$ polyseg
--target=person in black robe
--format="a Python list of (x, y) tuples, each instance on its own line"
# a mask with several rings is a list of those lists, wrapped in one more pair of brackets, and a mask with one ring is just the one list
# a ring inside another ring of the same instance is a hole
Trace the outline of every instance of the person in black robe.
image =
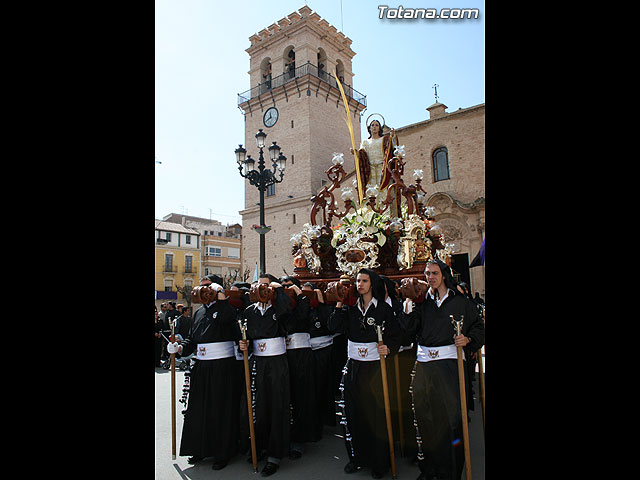
[(259, 282), (269, 284), (276, 292), (276, 299), (265, 304), (257, 302), (250, 305), (244, 311), (244, 320), (247, 330), (247, 341), (240, 341), (240, 350), (248, 350), (250, 345), (253, 353), (250, 363), (251, 380), (254, 410), (256, 445), (259, 461), (267, 455), (267, 461), (261, 473), (262, 476), (269, 476), (277, 472), (281, 459), (289, 453), (290, 430), (290, 386), (289, 369), (285, 344), (286, 330), (282, 319), (292, 312), (291, 301), (273, 275), (265, 273), (260, 277)]
[(314, 428), (314, 419), (317, 408), (317, 399), (315, 393), (315, 382), (313, 366), (313, 356), (310, 341), (310, 320), (309, 313), (310, 307), (309, 298), (301, 293), (300, 282), (296, 277), (285, 276), (280, 279), (281, 286), (294, 289), (296, 295), (292, 312), (283, 316), (283, 323), (287, 333), (286, 340), (290, 379), (291, 425), (289, 458), (293, 460), (299, 459), (304, 452), (304, 444), (308, 442), (316, 442), (320, 438)]
[(236, 454), (238, 446), (237, 436), (238, 400), (239, 394), (236, 377), (235, 358), (233, 347), (237, 338), (234, 309), (228, 302), (220, 285), (212, 282), (210, 277), (202, 277), (200, 285), (210, 285), (219, 292), (217, 300), (201, 307), (195, 313), (190, 331), (186, 339), (179, 344), (175, 342), (168, 346), (169, 353), (177, 353), (184, 356), (196, 353), (195, 366), (191, 367), (188, 405), (185, 413), (180, 448), (180, 456), (192, 456), (187, 460), (192, 465), (208, 457), (214, 457), (213, 470), (220, 470), (226, 466), (230, 458)]
[[(246, 385), (244, 369), (244, 359), (243, 354), (236, 344), (236, 352), (235, 350), (237, 374), (236, 374), (239, 392), (239, 404), (238, 431), (239, 429), (238, 442), (239, 446), (238, 451), (250, 455), (250, 441), (249, 416), (247, 408), (247, 404)], [(245, 282), (236, 281), (231, 285), (230, 290), (236, 290), (244, 292), (240, 299), (229, 298), (229, 302), (236, 310), (236, 324), (238, 320), (242, 321), (244, 316), (244, 311), (251, 303), (249, 299), (250, 284)], [(238, 338), (240, 340), (241, 334)]]
[(335, 426), (336, 414), (331, 365), (334, 334), (329, 331), (327, 324), (334, 306), (325, 304), (322, 293), (313, 282), (308, 282), (303, 285), (303, 289), (315, 290), (317, 299), (310, 299), (310, 321), (311, 327), (310, 338), (313, 360), (313, 373), (315, 381), (316, 410), (313, 422), (314, 435), (321, 439), (324, 425)]
[[(460, 394), (457, 365), (456, 346), (468, 347), (474, 351), (482, 347), (484, 340), (484, 328), (475, 308), (468, 299), (458, 292), (449, 267), (442, 261), (435, 259), (427, 261), (425, 272), (429, 288), (423, 302), (414, 304), (410, 299), (405, 300), (404, 313), (400, 318), (401, 329), (414, 336), (418, 346), (412, 384), (413, 409), (416, 422), (416, 439), (420, 472), (419, 480), (445, 479), (449, 480), (460, 479), (464, 465), (464, 451)], [(450, 315), (458, 322), (464, 315), (461, 335), (456, 336)], [(470, 382), (468, 374), (465, 378), (467, 395), (470, 391)]]
[(155, 367), (157, 368), (161, 367), (162, 341), (161, 331), (162, 329), (161, 324), (159, 321), (159, 315), (156, 306), (155, 308), (154, 336), (154, 345), (155, 363)]
[[(338, 403), (342, 410), (342, 424), (344, 428), (345, 444), (349, 460), (343, 471), (353, 473), (364, 467), (371, 467), (372, 478), (382, 478), (390, 466), (390, 457), (379, 355), (396, 354), (400, 345), (400, 330), (397, 319), (392, 308), (385, 301), (385, 292), (383, 284), (377, 273), (363, 267), (358, 273), (356, 280), (358, 298), (355, 306), (344, 306), (339, 301), (329, 319), (328, 328), (332, 332), (342, 331), (346, 333), (348, 340), (348, 359), (343, 371), (343, 399)], [(383, 344), (379, 346), (376, 325), (384, 326)]]
[[(401, 330), (400, 335), (401, 344), (397, 354), (393, 356), (387, 367), (393, 435), (400, 448), (396, 448), (396, 452), (400, 452), (404, 458), (415, 460), (417, 453), (413, 414), (411, 408), (411, 399), (409, 393), (411, 374), (416, 359), (416, 348), (413, 344), (412, 336)], [(385, 284), (386, 301), (392, 308), (398, 319), (402, 316), (403, 304), (396, 294), (396, 283), (384, 275), (379, 275)]]

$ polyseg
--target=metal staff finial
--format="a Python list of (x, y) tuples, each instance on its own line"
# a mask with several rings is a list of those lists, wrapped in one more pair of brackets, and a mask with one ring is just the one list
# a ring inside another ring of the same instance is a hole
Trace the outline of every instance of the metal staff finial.
[(246, 340), (246, 331), (247, 327), (245, 323), (240, 319), (237, 319), (237, 322), (239, 326), (243, 340)]
[(464, 315), (461, 315), (461, 319), (458, 321), (455, 320), (453, 315), (449, 315), (451, 319), (451, 322), (456, 332), (456, 335), (460, 336), (463, 325)]
[(438, 98), (437, 87), (439, 87), (439, 85), (438, 84), (434, 84), (433, 86), (435, 93), (434, 91), (435, 98), (435, 102), (438, 103)]

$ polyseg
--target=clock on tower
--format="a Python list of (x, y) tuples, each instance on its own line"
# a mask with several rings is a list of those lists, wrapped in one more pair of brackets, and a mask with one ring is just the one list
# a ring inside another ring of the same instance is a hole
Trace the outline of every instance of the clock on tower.
[(263, 117), (263, 122), (266, 127), (273, 127), (277, 121), (279, 113), (276, 107), (271, 107), (266, 110), (266, 111)]

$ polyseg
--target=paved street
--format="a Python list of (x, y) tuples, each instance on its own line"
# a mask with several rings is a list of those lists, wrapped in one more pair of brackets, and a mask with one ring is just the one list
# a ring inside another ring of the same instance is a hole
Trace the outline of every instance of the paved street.
[[(171, 422), (170, 371), (159, 368), (155, 368), (155, 480), (172, 480), (185, 479), (256, 480), (261, 477), (259, 473), (254, 473), (251, 464), (246, 462), (244, 456), (236, 456), (223, 470), (215, 471), (211, 469), (212, 459), (208, 458), (195, 465), (189, 465), (186, 457), (177, 456), (175, 461), (171, 459)], [(344, 443), (341, 437), (341, 427), (325, 427), (324, 435), (321, 441), (306, 445), (306, 451), (301, 459), (293, 461), (286, 458), (282, 460), (278, 472), (269, 478), (276, 480), (319, 480), (323, 479), (342, 480), (362, 480), (371, 478), (370, 469), (363, 469), (356, 473), (348, 475), (344, 473), (343, 468), (347, 461)], [(485, 452), (483, 436), (481, 407), (479, 397), (478, 380), (473, 384), (476, 396), (475, 409), (470, 415), (471, 421), (469, 427), (471, 454), (472, 476), (474, 480), (485, 480), (484, 463)], [(407, 459), (400, 458), (396, 447), (396, 462), (398, 479), (414, 480), (419, 474), (417, 466), (410, 464)], [(180, 412), (183, 408), (182, 403), (176, 402), (177, 445), (178, 454), (182, 429), (183, 416)], [(184, 373), (176, 371), (176, 389), (177, 399), (181, 397)], [(383, 478), (391, 480), (391, 471)], [(264, 465), (264, 461), (258, 464), (259, 472)], [(466, 478), (463, 470), (462, 478)]]

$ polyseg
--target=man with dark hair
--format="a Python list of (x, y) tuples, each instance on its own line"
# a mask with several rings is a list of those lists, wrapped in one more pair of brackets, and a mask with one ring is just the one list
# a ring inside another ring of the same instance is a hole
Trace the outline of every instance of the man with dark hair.
[[(415, 305), (409, 298), (404, 301), (404, 314), (400, 319), (401, 328), (411, 335), (415, 335), (417, 343), (417, 355), (412, 384), (419, 466), (421, 473), (418, 480), (447, 479), (460, 479), (464, 464), (464, 452), (460, 395), (457, 365), (457, 346), (468, 347), (475, 352), (484, 344), (484, 328), (475, 307), (469, 300), (457, 290), (449, 266), (437, 258), (427, 261), (425, 272), (428, 288), (424, 301)], [(461, 335), (455, 335), (450, 315), (458, 322), (464, 316)], [(471, 392), (469, 375), (465, 378), (467, 397)], [(467, 398), (467, 405), (472, 404), (474, 398)]]
[(166, 323), (167, 321), (167, 326), (166, 328), (170, 329), (171, 327), (171, 323), (181, 314), (176, 307), (176, 303), (172, 301), (171, 301), (169, 302), (168, 303), (168, 310), (165, 319)]
[(187, 337), (190, 331), (192, 325), (193, 319), (190, 314), (191, 310), (191, 307), (183, 307), (180, 309), (182, 314), (176, 318), (175, 322), (176, 324), (175, 329), (175, 333), (177, 337), (181, 340)]
[(266, 303), (254, 302), (246, 308), (243, 315), (247, 330), (247, 341), (240, 340), (240, 351), (249, 350), (249, 339), (253, 353), (250, 364), (255, 422), (256, 447), (259, 461), (267, 455), (267, 461), (261, 473), (265, 477), (274, 474), (279, 469), (280, 460), (289, 452), (290, 426), (289, 406), (290, 402), (290, 383), (285, 338), (287, 333), (284, 323), (286, 316), (292, 312), (291, 301), (273, 275), (264, 272), (259, 279), (259, 283), (269, 285), (275, 292), (275, 299)]
[(223, 285), (223, 279), (219, 275), (213, 274), (209, 274), (204, 276), (201, 278), (201, 285), (210, 285), (212, 282), (221, 286)]

